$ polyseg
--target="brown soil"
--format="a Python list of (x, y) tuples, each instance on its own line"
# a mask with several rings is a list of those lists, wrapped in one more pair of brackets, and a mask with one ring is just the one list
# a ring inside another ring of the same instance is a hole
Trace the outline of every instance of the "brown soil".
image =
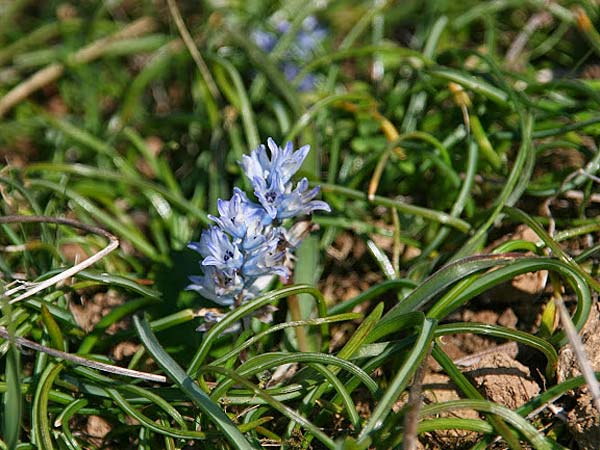
[[(500, 351), (496, 351), (482, 356), (467, 369), (463, 373), (472, 380), (477, 389), (489, 400), (512, 409), (517, 408), (539, 393), (540, 389), (539, 385), (532, 379), (529, 368), (520, 363), (508, 354)], [(450, 448), (455, 449), (473, 445), (479, 438), (478, 433), (462, 430), (441, 430), (436, 432), (426, 433), (419, 437), (424, 448), (446, 449)], [(423, 399), (425, 404), (445, 402), (462, 398), (461, 394), (448, 376), (442, 373), (430, 372), (425, 377), (423, 383)], [(480, 414), (474, 410), (458, 410), (442, 414), (439, 417), (454, 417), (472, 419), (481, 418)]]

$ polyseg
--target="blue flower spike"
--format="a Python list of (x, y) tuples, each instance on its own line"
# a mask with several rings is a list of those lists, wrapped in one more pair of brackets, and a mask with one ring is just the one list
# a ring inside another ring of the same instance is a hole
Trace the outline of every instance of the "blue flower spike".
[[(291, 141), (282, 148), (269, 138), (266, 146), (262, 145), (243, 158), (240, 164), (246, 176), (250, 179), (257, 202), (252, 201), (243, 191), (236, 187), (230, 200), (218, 200), (217, 208), (220, 216), (208, 216), (216, 224), (203, 231), (199, 242), (189, 242), (188, 247), (202, 255), (202, 275), (190, 277), (191, 284), (187, 288), (224, 307), (233, 308), (259, 295), (267, 287), (274, 276), (279, 276), (285, 283), (290, 277), (293, 258), (292, 252), (313, 228), (308, 216), (317, 210), (330, 212), (330, 207), (326, 202), (314, 199), (320, 191), (319, 187), (309, 189), (307, 178), (300, 179), (294, 190), (292, 178), (299, 170), (311, 148), (307, 145), (295, 150)], [(217, 322), (205, 317), (205, 323), (200, 329), (204, 331)], [(292, 219), (300, 217), (304, 219), (291, 223)]]

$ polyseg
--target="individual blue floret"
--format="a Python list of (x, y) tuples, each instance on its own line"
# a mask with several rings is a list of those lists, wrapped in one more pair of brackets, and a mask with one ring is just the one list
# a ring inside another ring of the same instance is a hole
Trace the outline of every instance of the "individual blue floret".
[(251, 36), (254, 41), (263, 51), (267, 52), (271, 52), (274, 48), (277, 42), (277, 36), (273, 33), (262, 30), (256, 30), (252, 31)]
[(308, 191), (308, 180), (304, 177), (297, 185), (294, 190), (279, 196), (277, 206), (277, 216), (280, 220), (299, 216), (312, 214), (314, 210), (322, 210), (328, 212), (332, 211), (326, 202), (318, 200), (312, 200), (317, 196), (320, 191), (320, 187), (316, 187)]
[(192, 290), (197, 292), (204, 297), (222, 306), (232, 306), (244, 289), (244, 281), (237, 271), (233, 270), (219, 270), (212, 266), (205, 266), (203, 269), (203, 275), (199, 276), (189, 276), (191, 283), (185, 289)]
[(299, 57), (301, 58), (308, 59), (311, 55), (325, 39), (327, 35), (326, 28), (322, 27), (314, 16), (307, 16), (302, 23), (302, 28), (299, 32), (296, 39), (296, 44), (299, 51)]
[(243, 256), (238, 246), (231, 242), (229, 236), (217, 226), (214, 226), (202, 233), (200, 242), (191, 242), (188, 247), (200, 253), (204, 258), (202, 262), (202, 266), (213, 266), (221, 270), (237, 270), (243, 265)]
[(269, 274), (281, 276), (286, 281), (290, 273), (289, 268), (285, 267), (286, 254), (288, 249), (283, 240), (283, 234), (276, 228), (271, 230), (263, 243), (247, 253), (245, 261), (242, 270), (242, 274), (246, 277), (253, 279)]
[(266, 219), (266, 214), (264, 208), (248, 199), (247, 195), (235, 186), (233, 195), (231, 199), (227, 201), (219, 199), (217, 203), (217, 208), (219, 212), (219, 218), (209, 214), (208, 217), (216, 223), (222, 230), (230, 235), (236, 243), (241, 243), (243, 248), (251, 248), (260, 243), (255, 239), (262, 234), (262, 228), (271, 221)]

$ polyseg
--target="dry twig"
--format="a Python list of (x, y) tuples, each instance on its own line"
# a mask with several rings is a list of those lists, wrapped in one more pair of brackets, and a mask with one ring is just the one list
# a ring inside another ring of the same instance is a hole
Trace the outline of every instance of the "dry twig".
[(18, 336), (11, 336), (6, 328), (0, 326), (0, 337), (10, 341), (19, 346), (42, 352), (54, 357), (69, 361), (75, 364), (84, 366), (102, 371), (124, 376), (162, 383), (166, 383), (167, 380), (165, 376), (143, 372), (103, 363), (48, 347)]
[[(70, 268), (44, 281), (37, 284), (33, 287), (17, 297), (8, 302), (12, 304), (30, 297), (35, 294), (66, 279), (71, 277), (95, 263), (106, 256), (113, 251), (119, 246), (118, 238), (107, 231), (101, 228), (85, 224), (71, 219), (40, 216), (29, 216), (9, 215), (11, 216), (0, 217), (0, 224), (17, 223), (51, 223), (65, 225), (80, 229), (95, 234), (105, 237), (109, 240), (109, 245), (90, 257)], [(9, 297), (23, 288), (19, 286), (5, 292), (3, 296)]]

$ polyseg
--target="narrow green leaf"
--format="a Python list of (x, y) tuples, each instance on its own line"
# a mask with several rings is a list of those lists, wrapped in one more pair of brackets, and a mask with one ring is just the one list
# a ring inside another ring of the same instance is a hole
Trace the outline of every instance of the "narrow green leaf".
[(474, 400), (458, 400), (428, 405), (424, 406), (420, 414), (421, 417), (438, 414), (443, 412), (452, 411), (460, 409), (474, 409), (478, 411), (491, 413), (500, 417), (509, 423), (523, 435), (533, 446), (536, 450), (555, 450), (553, 444), (547, 439), (532, 425), (516, 413), (505, 407), (489, 401), (483, 400)]
[(56, 379), (64, 367), (62, 364), (49, 363), (41, 376), (33, 399), (32, 412), (32, 430), (35, 441), (38, 446), (47, 450), (52, 450), (55, 448), (51, 435), (52, 425), (49, 421), (48, 407), (49, 395), (50, 390)]
[[(233, 324), (244, 317), (261, 308), (280, 299), (295, 295), (306, 293), (311, 295), (316, 299), (318, 312), (320, 317), (327, 317), (327, 308), (325, 300), (319, 290), (311, 286), (301, 285), (296, 286), (291, 286), (274, 291), (268, 293), (241, 305), (229, 313), (206, 333), (203, 340), (187, 370), (187, 374), (194, 374), (207, 357), (208, 353), (216, 338), (225, 330)], [(323, 334), (328, 334), (328, 327), (325, 322), (321, 327)]]
[(437, 321), (429, 319), (425, 319), (417, 340), (407, 356), (401, 367), (391, 381), (388, 388), (385, 392), (369, 418), (359, 436), (359, 443), (366, 440), (382, 426), (387, 416), (391, 413), (393, 404), (408, 385), (412, 376), (428, 353), (428, 349), (432, 342)]
[(3, 397), (3, 422), (2, 426), (3, 432), (3, 438), (9, 449), (16, 448), (19, 439), (22, 414), (22, 398), (20, 374), (19, 353), (15, 346), (11, 345), (6, 355), (5, 375), (6, 385), (7, 388)]
[(178, 386), (199, 408), (206, 417), (212, 422), (222, 431), (225, 437), (235, 449), (242, 450), (257, 450), (258, 448), (249, 442), (233, 423), (221, 408), (204, 392), (199, 387), (184, 371), (166, 352), (160, 345), (152, 332), (148, 321), (134, 316), (134, 324), (137, 332), (141, 340), (151, 355), (166, 373)]
[(42, 320), (48, 334), (52, 343), (52, 347), (59, 350), (64, 351), (66, 350), (65, 342), (61, 331), (60, 327), (50, 312), (46, 305), (42, 304), (41, 315)]

